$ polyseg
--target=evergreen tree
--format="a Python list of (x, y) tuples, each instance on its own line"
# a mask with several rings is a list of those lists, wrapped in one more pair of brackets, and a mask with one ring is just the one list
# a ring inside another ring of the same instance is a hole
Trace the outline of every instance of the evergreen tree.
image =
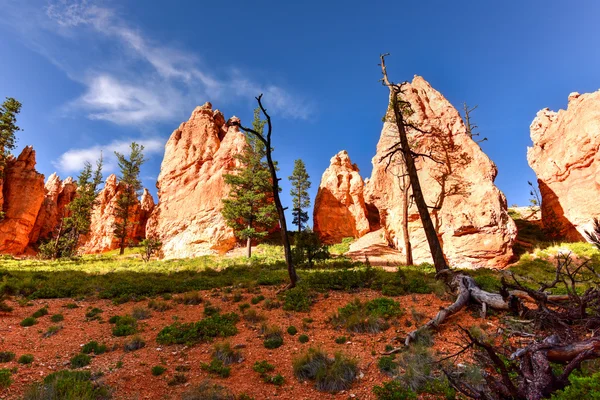
[(7, 157), (11, 150), (15, 149), (16, 143), (16, 132), (22, 130), (16, 124), (16, 117), (19, 113), (21, 109), (21, 103), (13, 98), (7, 98), (0, 106), (0, 169), (4, 166)]
[(292, 175), (288, 178), (292, 184), (292, 188), (290, 192), (293, 202), (293, 208), (292, 212), (293, 218), (293, 224), (298, 225), (298, 232), (301, 232), (308, 219), (308, 212), (304, 211), (306, 209), (310, 206), (310, 197), (307, 190), (311, 187), (311, 183), (303, 161), (300, 159), (295, 160), (294, 169)]
[(144, 146), (138, 144), (134, 142), (130, 145), (131, 152), (128, 158), (115, 151), (121, 173), (120, 182), (122, 189), (117, 199), (116, 208), (116, 221), (113, 225), (114, 235), (119, 241), (120, 255), (124, 254), (127, 236), (130, 236), (132, 225), (131, 219), (132, 207), (136, 202), (140, 194), (142, 188), (142, 184), (139, 177), (141, 165), (146, 161), (143, 155)]
[[(228, 225), (233, 228), (237, 237), (247, 242), (247, 255), (251, 258), (251, 244), (253, 240), (259, 240), (267, 235), (269, 229), (273, 228), (277, 220), (277, 211), (274, 204), (272, 192), (271, 176), (268, 167), (264, 161), (266, 150), (264, 144), (247, 133), (247, 145), (244, 152), (236, 157), (239, 163), (233, 174), (228, 174), (224, 176), (225, 183), (230, 187), (229, 197), (223, 200), (223, 207), (222, 214), (226, 220)], [(259, 108), (254, 112), (253, 129), (262, 133), (265, 123), (260, 119)]]

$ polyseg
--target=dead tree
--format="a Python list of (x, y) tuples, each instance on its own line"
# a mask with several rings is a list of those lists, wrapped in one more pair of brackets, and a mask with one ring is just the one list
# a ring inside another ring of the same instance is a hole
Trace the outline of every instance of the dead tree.
[(292, 256), (291, 247), (287, 230), (285, 214), (285, 209), (282, 205), (279, 194), (280, 190), (279, 185), (280, 178), (277, 177), (276, 168), (272, 158), (272, 145), (271, 147), (272, 123), (270, 117), (262, 103), (262, 93), (256, 99), (261, 110), (267, 121), (267, 133), (266, 138), (255, 130), (242, 126), (239, 122), (235, 122), (242, 130), (253, 135), (265, 145), (267, 161), (271, 175), (273, 195), (275, 204), (278, 214), (281, 231), (281, 236), (284, 249), (285, 259), (290, 280), (290, 284), (286, 288), (295, 288), (298, 278), (295, 267), (293, 263)]
[(399, 138), (399, 142), (395, 148), (391, 149), (388, 155), (390, 157), (399, 152), (401, 152), (406, 163), (407, 173), (411, 183), (414, 200), (418, 210), (428, 242), (436, 271), (440, 273), (448, 268), (437, 233), (430, 215), (429, 210), (422, 191), (415, 163), (414, 157), (426, 155), (416, 153), (410, 149), (407, 132), (407, 125), (403, 113), (403, 109), (408, 103), (399, 98), (402, 94), (402, 87), (405, 83), (401, 84), (397, 84), (390, 81), (388, 77), (385, 62), (385, 57), (389, 54), (382, 54), (380, 57), (382, 73), (383, 76), (381, 81), (388, 89), (390, 93), (390, 105), (394, 116), (394, 120), (398, 130)]

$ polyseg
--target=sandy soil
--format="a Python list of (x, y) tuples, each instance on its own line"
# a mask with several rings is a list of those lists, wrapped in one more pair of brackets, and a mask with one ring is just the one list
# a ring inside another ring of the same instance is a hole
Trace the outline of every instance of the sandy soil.
[[(80, 308), (68, 309), (63, 306), (74, 301), (69, 299), (32, 301), (33, 305), (23, 307), (11, 302), (14, 312), (0, 314), (0, 351), (13, 351), (17, 357), (30, 352), (36, 358), (31, 365), (20, 365), (16, 361), (0, 364), (0, 368), (19, 368), (13, 376), (13, 383), (8, 389), (0, 390), (0, 399), (15, 399), (20, 397), (27, 386), (54, 371), (68, 368), (69, 359), (80, 351), (82, 345), (92, 340), (106, 344), (111, 351), (94, 357), (87, 369), (104, 372), (103, 380), (114, 389), (114, 399), (164, 399), (179, 398), (182, 392), (210, 377), (208, 373), (201, 370), (200, 362), (209, 362), (213, 344), (209, 343), (192, 346), (163, 346), (156, 343), (157, 333), (176, 319), (183, 322), (197, 321), (203, 317), (203, 305), (186, 306), (169, 301), (175, 308), (162, 313), (154, 311), (149, 319), (140, 322), (141, 330), (140, 335), (146, 342), (146, 348), (125, 354), (122, 344), (129, 339), (114, 337), (111, 332), (112, 325), (107, 322), (111, 316), (129, 314), (134, 307), (147, 307), (147, 301), (115, 305), (106, 300), (88, 300), (76, 301)], [(243, 362), (232, 366), (231, 376), (225, 379), (211, 378), (214, 382), (227, 387), (236, 394), (244, 392), (258, 399), (373, 399), (372, 387), (390, 378), (378, 371), (377, 361), (386, 344), (398, 345), (397, 339), (412, 329), (406, 326), (411, 317), (411, 307), (431, 318), (446, 302), (433, 295), (411, 295), (396, 298), (407, 311), (404, 316), (394, 321), (390, 329), (379, 334), (351, 334), (331, 328), (327, 321), (334, 311), (356, 297), (365, 300), (381, 296), (376, 292), (365, 290), (355, 294), (331, 292), (327, 298), (321, 294), (310, 313), (286, 312), (281, 309), (267, 310), (260, 304), (254, 307), (268, 317), (268, 323), (279, 325), (284, 331), (292, 324), (300, 330), (296, 336), (285, 335), (284, 346), (274, 350), (264, 349), (258, 328), (242, 319), (238, 324), (239, 334), (228, 339), (234, 345), (242, 345)], [(331, 353), (340, 350), (358, 358), (362, 377), (349, 391), (334, 395), (318, 392), (310, 382), (300, 383), (292, 374), (292, 359), (312, 346), (319, 346)], [(456, 327), (460, 325), (467, 327), (484, 322), (464, 310), (448, 322), (437, 336), (434, 350), (443, 355), (456, 350), (456, 344), (461, 342)], [(287, 382), (281, 387), (263, 383), (257, 373), (252, 370), (254, 361), (266, 360), (276, 366), (274, 374), (281, 373)], [(223, 293), (204, 291), (201, 295), (225, 312), (238, 311), (239, 304), (226, 299)], [(19, 325), (20, 321), (44, 305), (49, 307), (49, 315), (39, 318), (37, 325), (26, 328)], [(179, 365), (189, 366), (188, 381), (185, 385), (171, 386), (167, 383)], [(43, 335), (52, 324), (50, 316), (57, 313), (64, 314), (63, 329), (54, 336), (43, 339)], [(103, 309), (102, 321), (87, 321), (84, 315), (91, 306)], [(151, 368), (159, 363), (169, 368), (164, 375), (155, 378), (151, 373)], [(262, 294), (267, 298), (275, 299), (275, 289), (262, 288)], [(350, 339), (346, 344), (336, 344), (334, 339), (342, 334)], [(299, 343), (298, 336), (302, 333), (308, 334), (311, 340), (305, 344)], [(488, 318), (489, 330), (496, 330), (497, 321)], [(255, 294), (244, 293), (242, 302), (249, 302)], [(304, 327), (301, 319), (311, 317), (313, 322)], [(120, 360), (123, 367), (116, 368)]]

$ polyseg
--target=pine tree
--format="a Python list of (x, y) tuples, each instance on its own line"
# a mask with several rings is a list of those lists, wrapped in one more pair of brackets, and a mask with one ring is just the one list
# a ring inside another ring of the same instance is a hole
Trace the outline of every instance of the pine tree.
[(306, 170), (304, 162), (300, 159), (295, 160), (294, 169), (292, 175), (288, 178), (292, 184), (292, 188), (290, 192), (293, 202), (293, 208), (292, 212), (293, 218), (293, 224), (298, 226), (298, 232), (301, 232), (308, 220), (308, 212), (305, 211), (311, 204), (308, 190), (311, 186), (310, 178)]
[(11, 150), (13, 150), (16, 146), (16, 132), (22, 129), (16, 125), (16, 117), (20, 112), (22, 104), (13, 98), (7, 98), (0, 106), (0, 169), (4, 166), (7, 157)]
[[(277, 220), (277, 211), (273, 202), (271, 176), (268, 167), (264, 161), (266, 150), (265, 145), (251, 135), (246, 135), (247, 145), (244, 152), (236, 157), (239, 163), (233, 174), (228, 174), (224, 176), (225, 183), (230, 187), (229, 197), (223, 200), (223, 207), (222, 214), (226, 220), (228, 225), (233, 228), (237, 237), (247, 242), (247, 255), (251, 258), (251, 244), (253, 240), (260, 240), (268, 234), (268, 230), (274, 227)], [(256, 109), (254, 114), (253, 129), (262, 133), (265, 123), (260, 118), (260, 110)]]
[(116, 208), (116, 221), (113, 225), (114, 235), (119, 241), (120, 255), (124, 254), (124, 251), (127, 244), (126, 240), (130, 235), (132, 224), (131, 219), (132, 207), (138, 199), (142, 186), (139, 176), (141, 166), (145, 161), (143, 154), (144, 146), (138, 144), (134, 142), (130, 145), (131, 152), (128, 158), (115, 151), (121, 173), (120, 182), (122, 189), (117, 199)]

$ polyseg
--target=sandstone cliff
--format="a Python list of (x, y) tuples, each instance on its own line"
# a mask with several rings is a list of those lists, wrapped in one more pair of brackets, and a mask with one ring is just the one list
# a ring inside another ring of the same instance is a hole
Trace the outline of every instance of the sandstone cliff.
[(356, 165), (352, 163), (346, 151), (341, 151), (330, 159), (330, 165), (323, 174), (315, 202), (313, 220), (313, 229), (325, 244), (339, 243), (344, 237), (351, 237), (358, 238), (368, 233), (370, 229), (364, 197), (364, 182)]
[(10, 156), (5, 167), (2, 189), (3, 195), (3, 218), (0, 222), (0, 254), (20, 254), (24, 252), (30, 241), (30, 236), (32, 232), (45, 195), (44, 182), (44, 176), (35, 170), (35, 151), (28, 145), (17, 158)]
[(591, 220), (600, 216), (600, 207), (597, 202), (600, 197), (600, 91), (584, 94), (573, 93), (569, 96), (568, 109), (554, 112), (546, 108), (538, 112), (531, 125), (530, 130), (533, 147), (528, 148), (527, 158), (530, 166), (536, 173), (542, 199), (542, 218), (544, 225), (552, 224), (551, 219), (556, 219), (562, 227), (562, 234), (571, 240), (581, 240), (584, 230), (589, 229)]
[(236, 242), (232, 229), (228, 227), (221, 214), (222, 200), (227, 196), (228, 190), (224, 182), (223, 175), (232, 172), (237, 164), (235, 156), (242, 153), (246, 143), (245, 137), (237, 127), (225, 122), (223, 114), (217, 110), (213, 110), (211, 103), (206, 103), (194, 110), (189, 120), (183, 123), (172, 134), (165, 147), (165, 153), (157, 185), (159, 199), (147, 225), (147, 235), (158, 238), (162, 243), (162, 253), (165, 258), (184, 258), (224, 252), (233, 248)]

